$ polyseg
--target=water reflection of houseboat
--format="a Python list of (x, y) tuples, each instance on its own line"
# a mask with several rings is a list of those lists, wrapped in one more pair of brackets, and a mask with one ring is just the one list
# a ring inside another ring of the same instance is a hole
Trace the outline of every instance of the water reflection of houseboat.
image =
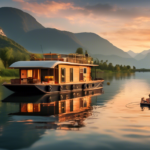
[[(48, 123), (62, 123), (68, 121), (72, 121), (72, 127), (74, 127), (73, 123), (74, 125), (76, 122), (78, 127), (84, 126), (83, 125), (83, 123), (84, 119), (91, 115), (91, 109), (92, 111), (91, 102), (91, 97), (102, 94), (102, 89), (98, 89), (98, 90), (82, 92), (66, 93), (64, 93), (58, 96), (58, 94), (50, 95), (45, 95), (33, 102), (27, 102), (23, 101), (23, 103), (20, 99), (19, 106), (19, 111), (15, 113), (10, 113), (9, 115), (15, 116), (12, 118), (16, 120), (19, 119), (23, 119), (23, 115), (24, 117), (25, 115), (24, 120), (32, 120), (33, 122)], [(5, 102), (9, 102), (9, 101), (13, 102), (14, 101), (10, 98), (13, 97), (18, 97), (14, 95), (13, 95), (2, 101)], [(37, 117), (40, 116), (48, 116), (45, 120), (41, 120)], [(61, 126), (56, 126), (59, 127)]]
[[(102, 89), (99, 89), (91, 91), (81, 91), (70, 93), (55, 94), (37, 95), (24, 95), (13, 94), (3, 100), (3, 103), (8, 103), (8, 105), (13, 103), (18, 106), (16, 112), (11, 112), (9, 115), (10, 122), (6, 125), (1, 125), (0, 130), (0, 142), (1, 140), (0, 148), (5, 149), (17, 149), (28, 148), (41, 138), (47, 129), (61, 130), (76, 131), (80, 131), (80, 127), (81, 128), (85, 126), (84, 121), (86, 118), (92, 115), (92, 101), (93, 101), (92, 97), (102, 94)], [(9, 145), (8, 143), (9, 140)]]
[(93, 67), (98, 66), (93, 64), (92, 58), (87, 56), (74, 54), (67, 55), (59, 54), (54, 54), (48, 53), (50, 54), (44, 54), (44, 59), (39, 59), (41, 60), (34, 59), (30, 61), (19, 61), (14, 63), (9, 67), (12, 68), (19, 69), (20, 75), (19, 79), (12, 79), (10, 84), (6, 83), (2, 84), (6, 87), (11, 90), (15, 92), (24, 93), (48, 93), (64, 91), (88, 90), (93, 89), (97, 89), (102, 88), (103, 80), (103, 79), (96, 80), (96, 77), (93, 81), (91, 75), (91, 67)]

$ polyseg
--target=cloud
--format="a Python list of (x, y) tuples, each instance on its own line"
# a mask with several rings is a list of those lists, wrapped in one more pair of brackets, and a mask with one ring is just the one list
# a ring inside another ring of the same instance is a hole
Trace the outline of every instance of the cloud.
[(110, 32), (103, 32), (99, 33), (99, 35), (107, 39), (115, 45), (119, 47), (120, 48), (122, 48), (127, 51), (130, 49), (133, 49), (137, 51), (135, 52), (139, 52), (145, 49), (146, 47), (146, 49), (150, 49), (150, 28), (136, 29), (130, 28), (132, 29), (128, 28), (123, 28), (116, 31)]
[(56, 1), (44, 0), (46, 1), (34, 0), (13, 0), (21, 5), (22, 9), (27, 11), (42, 20), (45, 20), (42, 18), (46, 18), (49, 21), (45, 21), (45, 25), (51, 27), (58, 28), (56, 29), (66, 30), (74, 32), (90, 32), (99, 33), (99, 35), (105, 38), (118, 47), (125, 50), (129, 50), (130, 49), (138, 51), (143, 50), (141, 46), (143, 46), (143, 48), (148, 47), (149, 43), (150, 36), (150, 8), (147, 6), (139, 5), (137, 8), (137, 5), (127, 6), (108, 3), (103, 3), (99, 1), (95, 3), (90, 3), (83, 5), (79, 5), (73, 1), (66, 0)]
[(150, 10), (149, 8), (137, 7), (123, 7), (112, 4), (106, 3), (107, 4), (102, 3), (98, 3), (94, 5), (90, 5), (90, 4), (83, 6), (78, 6), (74, 4), (76, 3), (71, 2), (53, 1), (47, 0), (40, 3), (36, 2), (38, 1), (28, 0), (29, 1), (21, 0), (12, 0), (20, 3), (23, 9), (31, 12), (39, 16), (47, 17), (51, 18), (56, 17), (66, 18), (70, 18), (82, 16), (86, 16), (91, 17), (96, 19), (100, 17), (107, 17), (122, 18), (123, 16), (124, 20), (126, 18), (145, 17), (150, 15)]
[(13, 1), (22, 3), (23, 2), (25, 1), (21, 0), (13, 0)]
[(60, 10), (65, 10), (71, 8), (73, 9), (73, 5), (70, 3), (57, 2), (53, 1), (46, 1), (43, 3), (32, 2), (28, 1), (20, 0), (14, 0), (12, 1), (19, 2), (21, 4), (22, 8), (23, 9), (31, 12), (39, 16), (52, 17), (54, 16), (52, 15), (56, 15)]

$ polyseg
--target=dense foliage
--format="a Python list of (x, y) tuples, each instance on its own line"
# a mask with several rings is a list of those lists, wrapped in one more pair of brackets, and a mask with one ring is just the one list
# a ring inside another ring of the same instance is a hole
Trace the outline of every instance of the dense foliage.
[(1, 69), (0, 72), (0, 76), (2, 76), (7, 77), (5, 76), (10, 77), (19, 77), (19, 70), (17, 69)]
[(117, 71), (117, 72), (122, 71), (127, 71), (136, 70), (135, 66), (133, 66), (133, 69), (131, 66), (127, 65), (128, 66), (116, 64), (114, 67), (112, 63), (108, 63), (108, 60), (104, 61), (103, 60), (99, 61), (97, 58), (94, 62), (94, 64), (97, 64), (99, 66), (95, 68), (98, 68), (96, 69), (105, 70), (109, 70), (114, 72)]

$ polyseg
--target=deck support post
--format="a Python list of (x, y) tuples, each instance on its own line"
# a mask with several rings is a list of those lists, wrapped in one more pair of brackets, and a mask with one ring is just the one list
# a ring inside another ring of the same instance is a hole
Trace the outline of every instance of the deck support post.
[(95, 67), (95, 81), (96, 79), (96, 65)]

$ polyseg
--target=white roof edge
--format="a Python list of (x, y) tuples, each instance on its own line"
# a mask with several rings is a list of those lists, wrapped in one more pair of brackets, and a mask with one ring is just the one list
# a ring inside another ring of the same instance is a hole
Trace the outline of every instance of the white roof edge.
[(91, 64), (87, 64), (73, 63), (69, 62), (57, 61), (18, 61), (14, 63), (9, 66), (11, 68), (53, 68), (58, 65), (61, 64), (71, 65), (84, 66), (99, 66), (97, 65)]

